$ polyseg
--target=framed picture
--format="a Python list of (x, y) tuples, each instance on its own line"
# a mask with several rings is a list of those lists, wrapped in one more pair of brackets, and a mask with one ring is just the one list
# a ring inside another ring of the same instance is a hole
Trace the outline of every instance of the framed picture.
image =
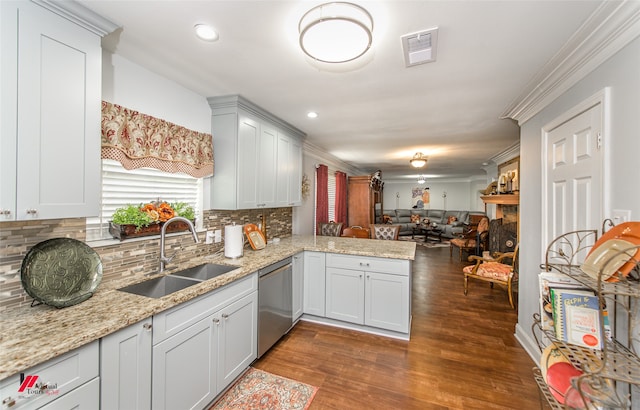
[(412, 188), (412, 207), (416, 209), (423, 209), (429, 204), (430, 200), (429, 188), (416, 187), (418, 188)]
[(519, 181), (520, 177), (519, 168), (519, 156), (517, 157), (498, 165), (498, 187), (499, 192), (504, 193), (513, 193), (519, 191)]

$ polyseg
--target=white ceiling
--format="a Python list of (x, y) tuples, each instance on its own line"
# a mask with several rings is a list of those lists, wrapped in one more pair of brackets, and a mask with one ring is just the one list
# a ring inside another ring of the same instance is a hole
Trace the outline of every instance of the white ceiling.
[[(522, 92), (547, 61), (551, 59), (601, 2), (593, 0), (514, 1), (452, 0), (428, 1), (356, 1), (373, 15), (374, 23), (374, 46), (360, 61), (332, 66), (311, 62), (298, 47), (297, 23), (303, 14), (322, 1), (241, 1), (237, 0), (183, 1), (149, 1), (79, 0), (82, 4), (123, 27), (107, 41), (115, 52), (206, 97), (233, 94), (239, 94), (305, 132), (308, 141), (346, 162), (365, 171), (381, 169), (385, 180), (416, 180), (418, 173), (410, 168), (408, 161), (417, 150), (429, 155), (430, 159), (424, 174), (446, 178), (467, 178), (484, 174), (482, 164), (518, 141), (518, 126), (511, 120), (500, 119), (501, 114)], [(407, 68), (404, 63), (400, 39), (403, 35), (438, 26), (439, 31), (437, 62)], [(194, 36), (193, 27), (196, 23), (210, 23), (220, 32), (220, 39), (212, 44), (201, 41)], [(320, 113), (317, 119), (307, 119), (306, 113), (312, 110)]]

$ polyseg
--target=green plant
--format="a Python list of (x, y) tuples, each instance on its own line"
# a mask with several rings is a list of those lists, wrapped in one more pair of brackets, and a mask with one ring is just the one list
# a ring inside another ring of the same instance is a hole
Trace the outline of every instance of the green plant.
[(145, 227), (154, 222), (150, 215), (144, 212), (140, 209), (141, 205), (136, 206), (132, 205), (128, 205), (123, 208), (118, 208), (114, 213), (112, 219), (113, 223), (121, 225), (136, 225), (136, 230), (140, 230), (143, 227)]
[(175, 212), (177, 216), (180, 216), (192, 221), (195, 220), (195, 212), (192, 206), (191, 207), (188, 203), (182, 202), (171, 203), (171, 206)]

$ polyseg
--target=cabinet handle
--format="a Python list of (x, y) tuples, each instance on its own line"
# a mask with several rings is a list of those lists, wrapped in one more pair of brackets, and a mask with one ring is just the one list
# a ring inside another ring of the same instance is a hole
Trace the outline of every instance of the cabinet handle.
[(213, 321), (214, 324), (219, 325), (220, 321), (218, 318), (214, 318)]
[(29, 215), (35, 216), (37, 214), (37, 210), (35, 209), (27, 209), (26, 212)]
[(2, 209), (0, 213), (6, 217), (7, 218), (9, 218), (11, 214), (11, 211), (7, 209), (3, 210)]
[(144, 329), (150, 331), (152, 328), (152, 324), (148, 323), (145, 323), (143, 326)]
[(364, 276), (361, 274), (360, 273), (359, 278), (362, 278)]
[(228, 314), (224, 313), (223, 312), (222, 317), (223, 319), (227, 319), (229, 316)]

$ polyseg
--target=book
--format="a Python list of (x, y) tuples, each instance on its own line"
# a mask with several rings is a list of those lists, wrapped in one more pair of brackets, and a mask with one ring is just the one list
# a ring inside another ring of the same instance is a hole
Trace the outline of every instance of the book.
[(593, 349), (602, 349), (603, 345), (603, 336), (601, 332), (600, 319), (600, 304), (599, 299), (592, 291), (576, 289), (565, 289), (551, 288), (551, 293), (553, 309), (553, 315), (556, 338), (565, 342)]
[(554, 331), (554, 325), (550, 291), (551, 288), (564, 289), (581, 289), (586, 290), (585, 286), (581, 284), (565, 274), (557, 272), (543, 271), (539, 275), (540, 307), (541, 329), (548, 331)]

